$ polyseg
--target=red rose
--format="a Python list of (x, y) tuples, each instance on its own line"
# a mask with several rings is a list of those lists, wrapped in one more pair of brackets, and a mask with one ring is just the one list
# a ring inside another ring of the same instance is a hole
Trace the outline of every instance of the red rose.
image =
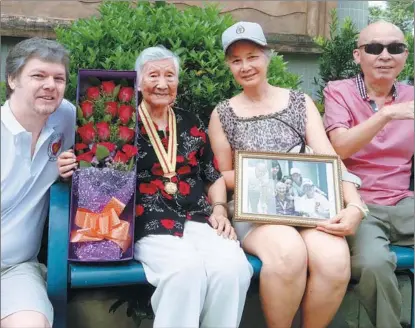
[(149, 183), (140, 183), (139, 188), (140, 193), (154, 195), (157, 191), (158, 190), (156, 185)]
[(91, 101), (87, 100), (85, 101), (83, 101), (80, 105), (82, 111), (83, 117), (87, 119), (92, 116), (94, 109), (93, 103)]
[(152, 174), (158, 176), (162, 176), (164, 174), (162, 169), (160, 163), (154, 163), (151, 170)]
[(105, 147), (111, 152), (112, 152), (116, 149), (116, 145), (110, 142), (100, 142), (99, 145), (101, 145)]
[(179, 154), (176, 158), (176, 162), (179, 163), (183, 163), (184, 161), (184, 157), (180, 155)]
[(107, 122), (100, 122), (96, 124), (96, 126), (98, 137), (101, 141), (107, 141), (110, 136), (110, 128)]
[(128, 143), (129, 142), (132, 140), (133, 140), (135, 132), (134, 130), (127, 127), (121, 126), (119, 128), (119, 132), (118, 137), (124, 141)]
[(141, 216), (144, 212), (144, 206), (142, 205), (136, 205), (135, 212), (136, 210), (136, 216)]
[(192, 151), (194, 152), (189, 153), (188, 160), (190, 165), (192, 166), (196, 166), (197, 164), (196, 155), (196, 151)]
[(129, 159), (134, 156), (138, 153), (138, 148), (132, 145), (126, 144), (122, 147), (122, 150), (126, 155)]
[(177, 171), (178, 174), (183, 174), (181, 175), (187, 174), (191, 172), (191, 168), (190, 167), (186, 165), (187, 166), (180, 167)]
[(116, 162), (127, 163), (128, 159), (127, 155), (120, 151), (117, 151), (114, 157), (114, 161)]
[(131, 87), (121, 87), (121, 88), (118, 95), (118, 99), (122, 102), (130, 102), (132, 98), (134, 93), (134, 89)]
[(188, 183), (181, 181), (180, 180), (178, 188), (180, 193), (181, 194), (185, 196), (190, 194), (190, 185)]
[(112, 95), (113, 91), (115, 87), (115, 83), (112, 81), (103, 81), (101, 85), (101, 88), (104, 94), (107, 95)]
[(105, 105), (105, 112), (110, 115), (111, 115), (112, 118), (116, 117), (116, 116), (118, 112), (118, 106), (117, 102), (106, 102)]
[(167, 229), (170, 230), (174, 227), (175, 223), (175, 221), (171, 219), (163, 219), (161, 220), (160, 221), (161, 225)]
[(95, 100), (99, 98), (100, 96), (100, 91), (98, 87), (89, 87), (86, 91), (87, 98), (91, 100)]
[(134, 109), (132, 106), (128, 105), (121, 105), (118, 110), (118, 115), (120, 120), (122, 124), (128, 124), (128, 123), (132, 117), (134, 110)]
[(199, 134), (199, 138), (200, 136), (205, 143), (206, 143), (206, 133), (204, 131), (200, 131)]
[(163, 190), (164, 190), (164, 185), (162, 181), (157, 179), (156, 180), (152, 180), (150, 183), (156, 186), (157, 186), (158, 189)]
[(160, 163), (154, 163), (152, 168), (151, 170), (152, 174), (158, 176), (162, 176), (164, 173), (161, 167)]
[(200, 136), (199, 135), (199, 129), (195, 126), (193, 126), (190, 130), (190, 135), (196, 137)]
[(74, 147), (76, 151), (83, 150), (89, 147), (87, 146), (89, 145), (87, 145), (83, 143), (76, 143), (74, 146)]
[(94, 141), (96, 132), (94, 128), (93, 123), (87, 123), (86, 125), (79, 127), (78, 127), (77, 131), (81, 138), (84, 143), (89, 144), (93, 142)]
[(77, 160), (78, 162), (81, 161), (85, 161), (89, 163), (91, 163), (94, 156), (94, 153), (91, 151), (84, 153), (77, 156)]
[(113, 152), (116, 148), (116, 145), (110, 142), (101, 142), (94, 144), (91, 150), (95, 155), (96, 151), (97, 145), (103, 146), (107, 148), (109, 152)]

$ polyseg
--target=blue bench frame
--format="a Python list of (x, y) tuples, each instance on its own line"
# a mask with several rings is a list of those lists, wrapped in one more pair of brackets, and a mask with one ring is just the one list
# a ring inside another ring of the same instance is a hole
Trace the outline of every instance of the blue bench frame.
[[(49, 216), (48, 257), (47, 261), (48, 267), (47, 282), (48, 294), (54, 308), (55, 313), (54, 328), (66, 328), (67, 316), (67, 308), (68, 288), (87, 288), (106, 287), (148, 283), (145, 276), (142, 264), (133, 260), (125, 263), (92, 265), (75, 263), (68, 262), (69, 218), (70, 194), (70, 188), (68, 184), (62, 183), (55, 183), (51, 188)], [(393, 251), (397, 254), (398, 259), (397, 270), (411, 270), (413, 273), (414, 261), (414, 253), (412, 248), (398, 247), (392, 246)], [(254, 277), (258, 277), (262, 263), (257, 257), (247, 254), (247, 257), (254, 269)], [(412, 328), (414, 321), (412, 312)]]

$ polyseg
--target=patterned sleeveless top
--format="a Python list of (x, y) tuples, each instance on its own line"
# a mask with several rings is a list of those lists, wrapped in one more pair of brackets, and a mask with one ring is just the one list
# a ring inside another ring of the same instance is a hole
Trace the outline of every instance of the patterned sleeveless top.
[(295, 146), (299, 145), (302, 141), (298, 134), (291, 128), (279, 120), (283, 120), (294, 128), (305, 138), (306, 115), (305, 95), (301, 92), (290, 90), (288, 105), (283, 110), (273, 113), (265, 115), (259, 115), (251, 117), (240, 117), (236, 115), (228, 100), (226, 100), (218, 104), (217, 109), (222, 126), (232, 150), (262, 151), (287, 152)]

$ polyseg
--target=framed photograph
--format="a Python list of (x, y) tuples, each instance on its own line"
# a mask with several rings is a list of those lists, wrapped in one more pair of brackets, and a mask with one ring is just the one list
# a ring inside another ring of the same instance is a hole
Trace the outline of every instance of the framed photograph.
[(336, 215), (343, 207), (343, 197), (341, 181), (341, 169), (339, 157), (322, 155), (264, 152), (235, 151), (235, 206), (234, 221), (249, 221), (259, 223), (270, 223), (309, 227), (316, 226), (317, 222), (328, 219)]

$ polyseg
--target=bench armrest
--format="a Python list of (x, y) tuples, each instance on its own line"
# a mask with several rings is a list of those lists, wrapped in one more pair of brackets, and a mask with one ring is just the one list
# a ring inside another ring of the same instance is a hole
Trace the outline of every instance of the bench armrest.
[(51, 186), (50, 193), (49, 220), (48, 243), (48, 249), (47, 264), (48, 268), (47, 281), (48, 293), (49, 297), (53, 303), (65, 301), (66, 307), (66, 292), (68, 281), (68, 250), (70, 201), (70, 187), (69, 183), (57, 182)]

